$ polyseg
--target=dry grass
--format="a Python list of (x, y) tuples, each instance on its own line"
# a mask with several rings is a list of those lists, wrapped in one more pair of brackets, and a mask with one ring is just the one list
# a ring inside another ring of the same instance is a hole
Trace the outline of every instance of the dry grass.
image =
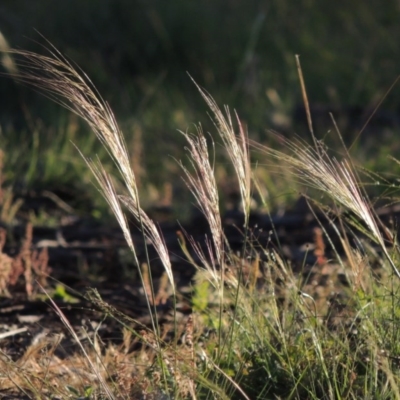
[[(73, 392), (75, 396), (98, 398), (174, 398), (208, 398), (221, 399), (244, 398), (362, 398), (375, 392), (375, 398), (399, 398), (399, 369), (391, 360), (397, 356), (399, 287), (396, 255), (392, 255), (382, 234), (382, 226), (360, 187), (356, 173), (348, 160), (340, 161), (331, 158), (321, 142), (315, 141), (314, 148), (299, 142), (286, 142), (290, 154), (257, 145), (265, 154), (289, 169), (302, 184), (320, 190), (339, 206), (359, 218), (366, 225), (364, 230), (379, 246), (387, 261), (381, 260), (383, 272), (381, 282), (365, 272), (368, 261), (367, 245), (357, 252), (352, 249), (342, 228), (346, 221), (343, 212), (336, 216), (341, 223), (336, 228), (351, 262), (339, 258), (340, 266), (326, 259), (321, 230), (316, 232), (318, 262), (314, 268), (322, 275), (323, 268), (352, 266), (352, 290), (340, 289), (340, 294), (350, 298), (344, 310), (316, 285), (307, 285), (295, 274), (276, 249), (263, 248), (261, 255), (248, 259), (247, 254), (255, 254), (256, 238), (249, 237), (241, 255), (232, 254), (223, 232), (214, 167), (207, 141), (200, 128), (195, 135), (183, 132), (188, 144), (189, 167), (181, 163), (187, 184), (210, 226), (211, 238), (205, 238), (208, 254), (189, 236), (180, 236), (182, 247), (190, 259), (187, 243), (196, 251), (203, 265), (198, 268), (192, 296), (193, 314), (186, 320), (174, 320), (174, 338), (171, 342), (159, 325), (153, 307), (161, 299), (154, 293), (148, 259), (144, 270), (139, 264), (125, 214), (125, 208), (134, 216), (142, 230), (144, 238), (156, 248), (174, 295), (175, 289), (172, 267), (166, 246), (155, 224), (141, 208), (135, 176), (131, 168), (124, 140), (108, 104), (102, 100), (87, 77), (76, 69), (53, 48), (50, 57), (14, 50), (20, 74), (15, 78), (43, 90), (51, 98), (85, 119), (116, 163), (125, 186), (125, 193), (117, 193), (112, 180), (99, 163), (87, 160), (104, 196), (119, 222), (138, 268), (152, 321), (151, 328), (137, 328), (99, 298), (92, 301), (124, 326), (124, 343), (119, 347), (103, 347), (95, 334), (85, 347), (59, 309), (60, 317), (74, 339), (81, 347), (81, 353), (61, 361), (56, 357), (57, 339), (33, 344), (22, 358), (16, 362), (2, 354), (0, 382), (4, 387), (41, 398), (43, 392), (66, 399)], [(206, 92), (198, 88), (214, 114), (216, 127), (237, 174), (247, 226), (250, 210), (251, 174), (247, 138), (238, 118), (239, 135), (235, 134), (228, 108), (225, 116)], [(141, 343), (140, 350), (131, 353), (132, 343)], [(335, 317), (342, 321), (333, 328), (331, 322)], [(396, 238), (384, 230), (392, 245)], [(386, 269), (388, 262), (395, 276)]]

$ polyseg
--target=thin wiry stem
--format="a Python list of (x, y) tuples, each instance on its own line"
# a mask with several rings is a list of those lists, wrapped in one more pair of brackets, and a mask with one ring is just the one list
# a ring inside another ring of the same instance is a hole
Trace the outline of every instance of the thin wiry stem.
[[(229, 251), (226, 251), (225, 244), (228, 246), (223, 230), (219, 207), (219, 197), (213, 167), (210, 162), (206, 138), (204, 136), (200, 126), (196, 137), (187, 133), (181, 132), (185, 137), (188, 143), (189, 147), (186, 148), (189, 154), (189, 159), (194, 170), (194, 174), (190, 173), (188, 169), (181, 162), (180, 164), (186, 176), (186, 184), (196, 199), (197, 203), (208, 222), (210, 229), (217, 261), (220, 267), (220, 272), (219, 281), (216, 280), (217, 274), (215, 273), (216, 267), (208, 268), (212, 273), (218, 287), (220, 305), (219, 310), (219, 325), (222, 325), (223, 311), (225, 266)], [(219, 343), (222, 344), (222, 330), (219, 330)], [(212, 255), (212, 251), (209, 247), (209, 254)], [(203, 254), (200, 251), (199, 256)]]
[[(88, 363), (91, 369), (95, 374), (103, 389), (107, 395), (108, 398), (112, 400), (116, 398), (111, 391), (111, 389), (107, 383), (100, 370), (98, 366), (98, 362), (95, 363), (88, 354), (86, 350), (74, 329), (67, 319), (64, 314), (44, 288), (42, 287), (42, 291), (43, 291), (54, 308), (54, 309), (75, 340), (78, 344)], [(96, 360), (97, 362), (100, 356), (96, 353)], [(103, 367), (108, 375), (108, 371), (104, 367), (102, 364), (102, 369)]]

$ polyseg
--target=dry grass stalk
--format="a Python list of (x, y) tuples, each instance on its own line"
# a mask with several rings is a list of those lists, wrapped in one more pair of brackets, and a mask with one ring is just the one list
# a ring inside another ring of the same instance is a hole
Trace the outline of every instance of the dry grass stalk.
[(106, 367), (102, 362), (100, 358), (101, 356), (93, 346), (94, 353), (94, 357), (86, 350), (78, 336), (66, 317), (59, 307), (55, 303), (48, 295), (45, 291), (44, 291), (55, 310), (63, 323), (67, 328), (72, 336), (80, 347), (83, 354), (87, 362), (86, 368), (94, 373), (97, 380), (104, 391), (107, 395), (109, 399), (115, 399), (113, 392), (106, 380), (106, 377), (108, 377), (109, 372)]
[[(387, 249), (385, 242), (379, 227), (382, 228), (391, 245), (395, 244), (392, 233), (384, 226), (376, 215), (365, 195), (361, 190), (351, 161), (346, 160), (340, 161), (330, 158), (322, 142), (317, 140), (314, 133), (309, 103), (304, 79), (299, 56), (296, 54), (296, 60), (305, 110), (306, 112), (309, 130), (314, 143), (314, 148), (293, 142), (287, 142), (289, 149), (293, 151), (294, 156), (286, 156), (282, 153), (278, 151), (266, 152), (283, 161), (287, 161), (290, 166), (294, 168), (295, 173), (305, 184), (327, 193), (329, 197), (339, 204), (351, 211), (365, 223), (372, 238), (379, 244), (396, 276), (400, 279), (400, 272), (397, 268)], [(340, 134), (332, 115), (331, 117), (339, 135)], [(347, 149), (345, 154), (349, 155)], [(393, 86), (399, 78), (397, 78)]]
[(120, 196), (116, 193), (111, 179), (99, 162), (95, 163), (90, 160), (86, 160), (101, 188), (102, 193), (113, 211), (123, 231), (126, 240), (134, 255), (138, 266), (134, 245), (131, 239), (128, 225), (121, 207), (121, 202), (128, 207), (144, 230), (147, 237), (158, 252), (161, 260), (167, 273), (174, 292), (175, 288), (168, 252), (154, 223), (140, 207), (137, 184), (130, 160), (125, 141), (109, 106), (101, 97), (90, 80), (82, 71), (79, 71), (52, 46), (49, 57), (26, 51), (12, 50), (12, 54), (18, 58), (17, 64), (22, 72), (13, 77), (19, 81), (33, 86), (46, 93), (48, 97), (76, 114), (85, 120), (107, 150), (114, 161), (123, 179), (128, 196)]
[(311, 114), (309, 104), (306, 88), (305, 82), (300, 62), (300, 58), (299, 55), (295, 56), (296, 60), (296, 64), (298, 72), (303, 100), (307, 117), (307, 119), (308, 127), (315, 145), (317, 145), (317, 141), (315, 137), (313, 127)]
[(251, 203), (251, 168), (247, 134), (242, 125), (237, 113), (235, 113), (236, 118), (239, 129), (239, 137), (235, 132), (231, 115), (228, 107), (225, 105), (225, 115), (218, 106), (212, 96), (203, 89), (192, 79), (204, 99), (214, 115), (214, 123), (217, 128), (218, 133), (221, 138), (230, 158), (238, 179), (243, 208), (245, 212), (245, 222), (247, 226)]
[(128, 209), (136, 218), (140, 224), (147, 240), (151, 242), (156, 250), (164, 267), (164, 269), (168, 276), (173, 292), (175, 294), (175, 286), (171, 263), (168, 250), (166, 244), (157, 227), (153, 220), (140, 208), (134, 202), (131, 198), (124, 196), (119, 196), (119, 198)]
[(208, 150), (207, 141), (203, 134), (201, 127), (199, 127), (197, 136), (182, 132), (189, 145), (187, 149), (190, 161), (194, 170), (193, 176), (190, 171), (180, 162), (181, 167), (186, 177), (186, 183), (196, 200), (198, 206), (207, 220), (211, 231), (211, 235), (218, 264), (223, 268), (225, 263), (225, 256), (224, 245), (225, 241), (220, 214), (219, 203), (219, 197), (216, 180), (214, 174), (214, 168), (210, 162)]
[[(312, 148), (300, 142), (292, 142), (286, 141), (287, 148), (294, 154), (292, 156), (266, 146), (255, 144), (255, 146), (290, 168), (294, 176), (303, 184), (323, 192), (329, 196), (335, 202), (353, 213), (365, 223), (372, 238), (379, 244), (386, 256), (388, 261), (397, 277), (400, 278), (400, 273), (391, 258), (386, 247), (385, 241), (379, 229), (381, 225), (370, 204), (362, 192), (357, 182), (356, 174), (352, 169), (350, 163), (346, 160), (340, 161), (330, 158), (326, 151), (321, 143), (317, 144), (317, 148)], [(389, 239), (393, 244), (393, 237), (385, 229), (386, 235), (390, 235)]]
[(203, 250), (200, 244), (196, 242), (186, 231), (185, 234), (190, 245), (190, 246), (196, 254), (200, 261), (199, 265), (195, 262), (184, 244), (186, 243), (181, 238), (185, 237), (181, 232), (180, 238), (181, 247), (191, 264), (196, 268), (198, 272), (202, 272), (207, 271), (207, 279), (222, 296), (222, 284), (226, 275), (226, 266), (224, 263), (223, 270), (223, 275), (221, 275), (221, 271), (218, 270), (218, 264), (215, 258), (213, 250), (213, 246), (209, 238), (205, 237), (205, 243), (207, 251), (207, 255)]
[(147, 174), (143, 164), (143, 151), (144, 153), (143, 137), (142, 139), (143, 134), (141, 126), (137, 123), (135, 123), (132, 128), (133, 137), (132, 144), (132, 151), (131, 164), (134, 175), (136, 178), (136, 183), (138, 188), (141, 188), (142, 182), (143, 177)]

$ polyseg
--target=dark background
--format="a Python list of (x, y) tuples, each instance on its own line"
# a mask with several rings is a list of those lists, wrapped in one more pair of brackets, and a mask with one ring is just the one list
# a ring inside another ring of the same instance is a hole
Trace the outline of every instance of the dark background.
[[(51, 0), (3, 0), (0, 4), (0, 29), (11, 47), (46, 53), (46, 39), (87, 73), (114, 111), (131, 147), (137, 173), (146, 196), (151, 188), (158, 190), (168, 180), (177, 180), (180, 172), (173, 158), (182, 158), (183, 139), (176, 129), (190, 129), (200, 120), (208, 131), (213, 129), (207, 116), (207, 108), (186, 72), (213, 95), (219, 104), (228, 104), (237, 111), (247, 126), (251, 138), (268, 143), (268, 129), (275, 129), (289, 136), (296, 133), (308, 137), (294, 56), (299, 53), (318, 136), (335, 145), (339, 140), (328, 133), (333, 127), (328, 112), (333, 112), (347, 144), (351, 144), (399, 73), (400, 3), (396, 1), (367, 0), (363, 2), (300, 0), (247, 1), (232, 0), (176, 1), (80, 0), (57, 1)], [(15, 84), (11, 79), (2, 77), (0, 82), (1, 104), (0, 115), (1, 129), (0, 144), (6, 155), (4, 179), (18, 191), (41, 190), (58, 190), (62, 186), (75, 193), (90, 193), (90, 175), (70, 141), (76, 143), (85, 154), (98, 154), (107, 165), (107, 158), (85, 125), (30, 89)], [(377, 113), (351, 150), (369, 168), (386, 168), (388, 149), (396, 157), (400, 98), (399, 87), (395, 86), (385, 98)]]

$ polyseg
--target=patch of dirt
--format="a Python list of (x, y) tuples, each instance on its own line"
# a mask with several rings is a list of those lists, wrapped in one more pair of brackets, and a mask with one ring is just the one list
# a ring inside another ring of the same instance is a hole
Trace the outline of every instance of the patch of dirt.
[[(0, 340), (3, 353), (12, 360), (22, 357), (28, 347), (47, 336), (58, 342), (57, 355), (62, 359), (77, 350), (77, 346), (61, 320), (57, 306), (83, 341), (88, 340), (96, 331), (104, 342), (121, 343), (121, 326), (113, 319), (104, 317), (107, 311), (85, 295), (87, 288), (95, 288), (103, 300), (128, 318), (130, 323), (137, 326), (150, 324), (150, 315), (145, 300), (145, 295), (135, 266), (119, 227), (103, 226), (89, 219), (65, 218), (65, 222), (54, 228), (21, 224), (10, 227), (2, 224), (0, 279)], [(254, 258), (258, 252), (261, 261), (274, 249), (283, 256), (303, 281), (304, 293), (312, 293), (314, 299), (323, 308), (330, 304), (332, 309), (329, 323), (333, 326), (338, 315), (345, 313), (345, 299), (341, 299), (342, 291), (348, 284), (340, 266), (329, 260), (334, 259), (333, 244), (337, 251), (341, 251), (341, 244), (335, 241), (336, 236), (332, 224), (323, 213), (312, 213), (305, 201), (300, 200), (293, 209), (279, 215), (268, 215), (255, 212), (251, 214), (249, 231), (246, 239), (247, 257)], [(206, 220), (199, 214), (183, 227), (172, 219), (164, 218), (159, 227), (170, 254), (175, 281), (179, 292), (177, 310), (181, 316), (190, 314), (190, 286), (195, 270), (184, 253), (179, 242), (183, 237), (182, 232), (186, 232), (207, 251), (204, 238), (210, 234)], [(140, 263), (145, 263), (148, 256), (156, 294), (155, 305), (161, 323), (171, 321), (173, 305), (162, 265), (154, 248), (146, 244), (140, 230), (131, 225), (132, 236)], [(223, 216), (223, 224), (226, 236), (233, 252), (242, 252), (245, 241), (243, 231), (244, 215), (237, 209), (231, 209)], [(381, 211), (382, 219), (397, 218), (398, 209)], [(202, 264), (195, 253), (190, 253), (196, 263)], [(43, 291), (42, 287), (53, 296), (51, 301)], [(335, 242), (329, 242), (326, 238), (327, 233)], [(45, 258), (38, 262), (40, 254), (46, 254)], [(146, 264), (140, 266), (146, 276)]]

